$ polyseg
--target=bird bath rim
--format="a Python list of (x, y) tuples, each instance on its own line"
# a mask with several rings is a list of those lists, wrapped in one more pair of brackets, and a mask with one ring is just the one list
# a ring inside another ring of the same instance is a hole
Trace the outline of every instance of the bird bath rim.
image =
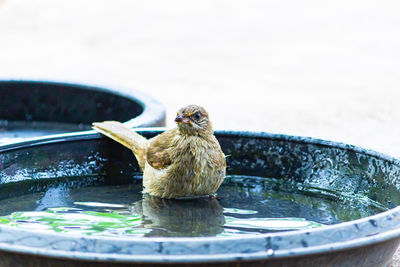
[[(36, 85), (41, 86), (41, 85), (58, 87), (63, 88), (63, 87), (74, 88), (84, 91), (90, 91), (109, 94), (124, 99), (135, 102), (143, 111), (135, 117), (123, 122), (123, 123), (129, 127), (142, 127), (161, 126), (165, 126), (166, 114), (164, 105), (156, 99), (142, 91), (115, 84), (101, 83), (102, 84), (92, 83), (88, 83), (85, 81), (76, 81), (52, 79), (43, 79), (17, 78), (0, 77), (0, 86), (4, 84), (26, 84), (29, 86)], [(27, 138), (24, 140), (28, 140), (32, 138)]]
[[(231, 237), (159, 237), (133, 238), (110, 237), (70, 236), (59, 233), (40, 233), (40, 238), (33, 239), (29, 234), (38, 232), (0, 225), (0, 250), (52, 257), (97, 261), (124, 262), (213, 262), (243, 260), (256, 260), (274, 258), (282, 258), (338, 251), (350, 248), (366, 246), (400, 237), (400, 225), (395, 223), (400, 220), (400, 205), (387, 211), (359, 219), (313, 229), (255, 235)], [(350, 150), (400, 166), (400, 161), (392, 157), (367, 149), (341, 143), (305, 137), (272, 134), (263, 132), (215, 131), (216, 136), (241, 137), (251, 138), (270, 139), (295, 143), (316, 145), (345, 150)], [(91, 131), (71, 133), (36, 138), (17, 143), (0, 146), (0, 153), (17, 149), (43, 145), (60, 142), (70, 142), (82, 140), (93, 140), (102, 139), (101, 135)], [(145, 128), (138, 128), (137, 132), (146, 132), (152, 134), (159, 134), (163, 129)], [(58, 242), (74, 248), (79, 247), (79, 242), (81, 242), (82, 251), (64, 249), (57, 246)], [(43, 247), (30, 247), (24, 244), (24, 239), (31, 240), (27, 243), (37, 242), (42, 243)], [(5, 242), (3, 236), (8, 234), (13, 241)], [(331, 240), (323, 237), (333, 232), (337, 234), (331, 236)], [(281, 249), (278, 247), (286, 244), (290, 247)], [(126, 253), (119, 253), (122, 249)], [(78, 244), (70, 245), (74, 242)]]

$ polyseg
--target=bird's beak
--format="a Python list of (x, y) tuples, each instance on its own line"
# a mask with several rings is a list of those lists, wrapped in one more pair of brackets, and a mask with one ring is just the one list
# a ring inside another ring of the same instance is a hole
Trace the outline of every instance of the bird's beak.
[(175, 119), (175, 122), (179, 124), (179, 123), (183, 123), (188, 124), (190, 123), (190, 119), (184, 116), (183, 114), (179, 114)]

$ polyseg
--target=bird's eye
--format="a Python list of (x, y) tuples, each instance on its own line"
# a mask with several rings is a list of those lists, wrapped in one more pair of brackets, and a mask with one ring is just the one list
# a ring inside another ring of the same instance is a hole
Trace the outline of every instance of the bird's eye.
[(199, 120), (201, 116), (202, 115), (198, 112), (197, 111), (194, 115), (196, 120)]

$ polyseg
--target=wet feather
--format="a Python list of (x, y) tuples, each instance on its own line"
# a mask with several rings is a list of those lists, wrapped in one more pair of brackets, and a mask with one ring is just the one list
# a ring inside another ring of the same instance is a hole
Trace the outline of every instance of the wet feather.
[(177, 127), (164, 132), (153, 138), (148, 140), (119, 122), (111, 121), (93, 124), (94, 129), (131, 149), (138, 161), (139, 165), (143, 171), (143, 180), (144, 192), (154, 196), (166, 198), (174, 198), (203, 196), (215, 193), (225, 178), (226, 168), (225, 157), (217, 140), (214, 135), (208, 113), (202, 107), (195, 105), (189, 105), (179, 110), (176, 117)]

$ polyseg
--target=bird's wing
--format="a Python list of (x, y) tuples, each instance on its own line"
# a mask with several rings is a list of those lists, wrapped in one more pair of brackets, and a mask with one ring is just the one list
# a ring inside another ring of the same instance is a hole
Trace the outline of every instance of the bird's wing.
[(169, 166), (172, 162), (171, 157), (169, 152), (171, 147), (172, 140), (177, 133), (177, 129), (176, 128), (168, 130), (153, 138), (147, 150), (147, 154), (146, 155), (147, 161), (153, 168), (158, 169), (163, 169)]

